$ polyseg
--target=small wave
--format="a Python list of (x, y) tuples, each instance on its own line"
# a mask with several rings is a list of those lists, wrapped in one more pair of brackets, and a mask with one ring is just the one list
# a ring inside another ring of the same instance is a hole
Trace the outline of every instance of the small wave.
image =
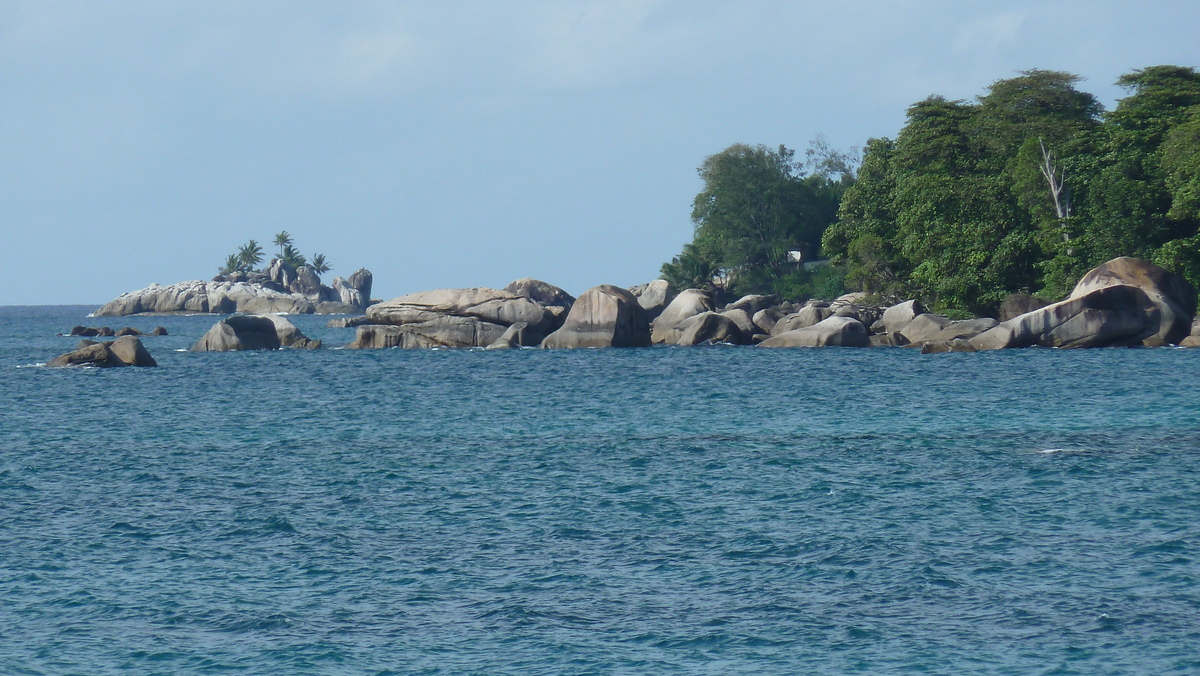
[(21, 369), (24, 368), (35, 368), (44, 367), (48, 364), (45, 362), (39, 362), (37, 363), (21, 365), (17, 365), (15, 368)]
[(177, 352), (187, 352), (188, 350), (184, 348), (178, 348), (173, 351)]

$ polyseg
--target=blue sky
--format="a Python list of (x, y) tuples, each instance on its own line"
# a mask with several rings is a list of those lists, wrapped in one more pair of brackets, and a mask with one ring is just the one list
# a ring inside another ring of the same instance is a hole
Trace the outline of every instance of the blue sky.
[(222, 2), (0, 1), (0, 236), (9, 261), (0, 290), (0, 304), (100, 303), (137, 287), (213, 276), (227, 254), (252, 237), (263, 243), (287, 229), (305, 254), (325, 253), (341, 276), (363, 266), (373, 271), (378, 298), (445, 286), (501, 286), (518, 277), (535, 276), (577, 293), (602, 282), (627, 286), (647, 281), (691, 238), (690, 203), (700, 186), (695, 169), (706, 157), (737, 141), (803, 148), (819, 134), (835, 147), (861, 146), (869, 137), (896, 135), (908, 105), (933, 93), (970, 100), (994, 81), (1030, 68), (1066, 70), (1088, 78), (1081, 86), (1110, 106), (1122, 93), (1111, 83), (1131, 69), (1160, 64), (1200, 66), (1200, 3), (1188, 2), (751, 1), (738, 3), (697, 0), (511, 0), (507, 2)]

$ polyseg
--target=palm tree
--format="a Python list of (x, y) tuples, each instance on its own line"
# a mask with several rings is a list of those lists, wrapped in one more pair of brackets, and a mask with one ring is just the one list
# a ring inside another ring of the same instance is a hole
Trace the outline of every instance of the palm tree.
[(305, 257), (290, 243), (282, 245), (280, 260), (294, 268), (298, 268), (307, 264)]
[(263, 251), (256, 241), (252, 239), (239, 249), (237, 256), (240, 263), (240, 268), (250, 271), (263, 260)]
[(277, 234), (274, 239), (274, 244), (280, 248), (280, 253), (279, 258), (284, 259), (284, 247), (289, 246), (293, 244), (292, 236), (285, 230)]
[(231, 274), (238, 271), (240, 269), (241, 263), (238, 254), (230, 254), (227, 258), (224, 266), (219, 270), (220, 274), (225, 275)]
[(317, 253), (313, 255), (309, 265), (318, 275), (322, 274), (330, 270), (331, 266), (327, 263), (325, 255)]

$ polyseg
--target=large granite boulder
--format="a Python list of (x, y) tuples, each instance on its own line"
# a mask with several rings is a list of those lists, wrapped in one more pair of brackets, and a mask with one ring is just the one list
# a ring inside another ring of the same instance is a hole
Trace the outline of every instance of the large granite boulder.
[(513, 295), (531, 299), (545, 306), (559, 306), (569, 309), (576, 299), (561, 288), (540, 280), (532, 278), (523, 278), (514, 281), (507, 285), (503, 290)]
[(714, 305), (711, 296), (703, 291), (696, 289), (686, 289), (678, 294), (653, 322), (651, 340), (653, 344), (675, 344), (675, 340), (678, 336), (678, 328), (687, 320), (697, 315), (714, 310)]
[(653, 322), (675, 298), (677, 293), (673, 286), (665, 280), (658, 279), (651, 282), (633, 287), (629, 289), (638, 300), (646, 315), (648, 321)]
[[(669, 344), (688, 346), (723, 343), (732, 344), (742, 344), (748, 342), (752, 334), (742, 331), (736, 323), (723, 313), (709, 311), (689, 318), (682, 323), (675, 331)], [(745, 315), (744, 311), (739, 310), (740, 314)]]
[(927, 312), (918, 315), (898, 331), (909, 344), (918, 345), (925, 341), (934, 339), (939, 333), (953, 323), (949, 318)]
[(588, 290), (577, 299), (567, 316), (563, 326), (542, 341), (542, 348), (635, 347), (650, 346), (650, 328), (643, 311), (635, 296), (626, 289), (610, 285), (601, 285)]
[(919, 300), (909, 300), (889, 307), (884, 310), (882, 316), (871, 327), (872, 331), (876, 333), (892, 334), (901, 331), (914, 319), (926, 311)]
[(347, 345), (347, 349), (370, 349), (393, 348), (419, 349), (449, 347), (454, 348), (487, 347), (499, 340), (509, 328), (474, 317), (464, 316), (438, 315), (426, 321), (394, 325), (369, 324), (358, 326), (354, 341)]
[(805, 305), (798, 310), (779, 319), (770, 329), (770, 335), (774, 336), (799, 329), (811, 327), (834, 315), (834, 310), (826, 302), (816, 301)]
[(307, 298), (316, 302), (320, 302), (322, 287), (320, 279), (318, 275), (314, 269), (306, 265), (299, 267), (296, 271), (294, 280), (288, 285), (288, 289), (293, 293), (303, 295)]
[(953, 340), (967, 340), (995, 327), (1000, 323), (996, 320), (991, 318), (977, 318), (959, 321), (954, 321), (924, 341), (931, 343), (946, 343)]
[(1109, 261), (1091, 270), (1081, 278), (1068, 299), (1081, 298), (1099, 289), (1117, 285), (1127, 285), (1141, 289), (1159, 310), (1159, 327), (1143, 341), (1146, 345), (1155, 346), (1178, 343), (1190, 334), (1192, 320), (1196, 312), (1197, 292), (1186, 279), (1145, 260), (1126, 257), (1121, 257)]
[(99, 342), (85, 341), (73, 351), (50, 360), (47, 365), (54, 367), (77, 366), (86, 366), (106, 368), (127, 366), (154, 367), (157, 363), (144, 347), (138, 338), (133, 336), (124, 336), (110, 342)]
[(750, 317), (759, 311), (773, 306), (777, 299), (775, 296), (751, 294), (742, 297), (736, 301), (730, 303), (723, 308), (721, 312), (726, 312), (734, 310), (744, 310)]
[(270, 315), (233, 315), (218, 322), (189, 349), (194, 352), (211, 351), (271, 350), (283, 347), (299, 347), (312, 348), (319, 347), (319, 341), (313, 341), (304, 336), (292, 323), (282, 316)]
[(775, 335), (759, 344), (758, 347), (818, 347), (831, 346), (854, 347), (869, 347), (871, 343), (867, 328), (859, 321), (850, 317), (831, 316), (812, 326), (796, 329)]
[(1162, 329), (1161, 310), (1140, 287), (1124, 285), (1101, 287), (1081, 296), (1071, 298), (1019, 316), (1003, 322), (969, 340), (976, 349), (983, 350), (1035, 346), (1074, 348), (1136, 345), (1158, 333)]

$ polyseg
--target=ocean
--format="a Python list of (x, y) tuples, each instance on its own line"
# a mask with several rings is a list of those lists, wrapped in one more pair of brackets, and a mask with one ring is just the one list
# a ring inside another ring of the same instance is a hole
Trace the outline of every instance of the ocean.
[[(216, 317), (86, 318), (95, 306), (0, 307), (0, 674), (1196, 674), (1200, 664), (1200, 349), (1021, 350), (928, 356), (906, 349), (700, 347), (562, 351), (340, 350), (354, 330), (325, 328), (326, 317), (292, 317), (305, 334), (326, 342), (322, 351), (186, 353)], [(159, 368), (53, 369), (41, 366), (78, 341), (54, 335), (77, 324), (168, 328), (169, 336), (142, 338)]]

